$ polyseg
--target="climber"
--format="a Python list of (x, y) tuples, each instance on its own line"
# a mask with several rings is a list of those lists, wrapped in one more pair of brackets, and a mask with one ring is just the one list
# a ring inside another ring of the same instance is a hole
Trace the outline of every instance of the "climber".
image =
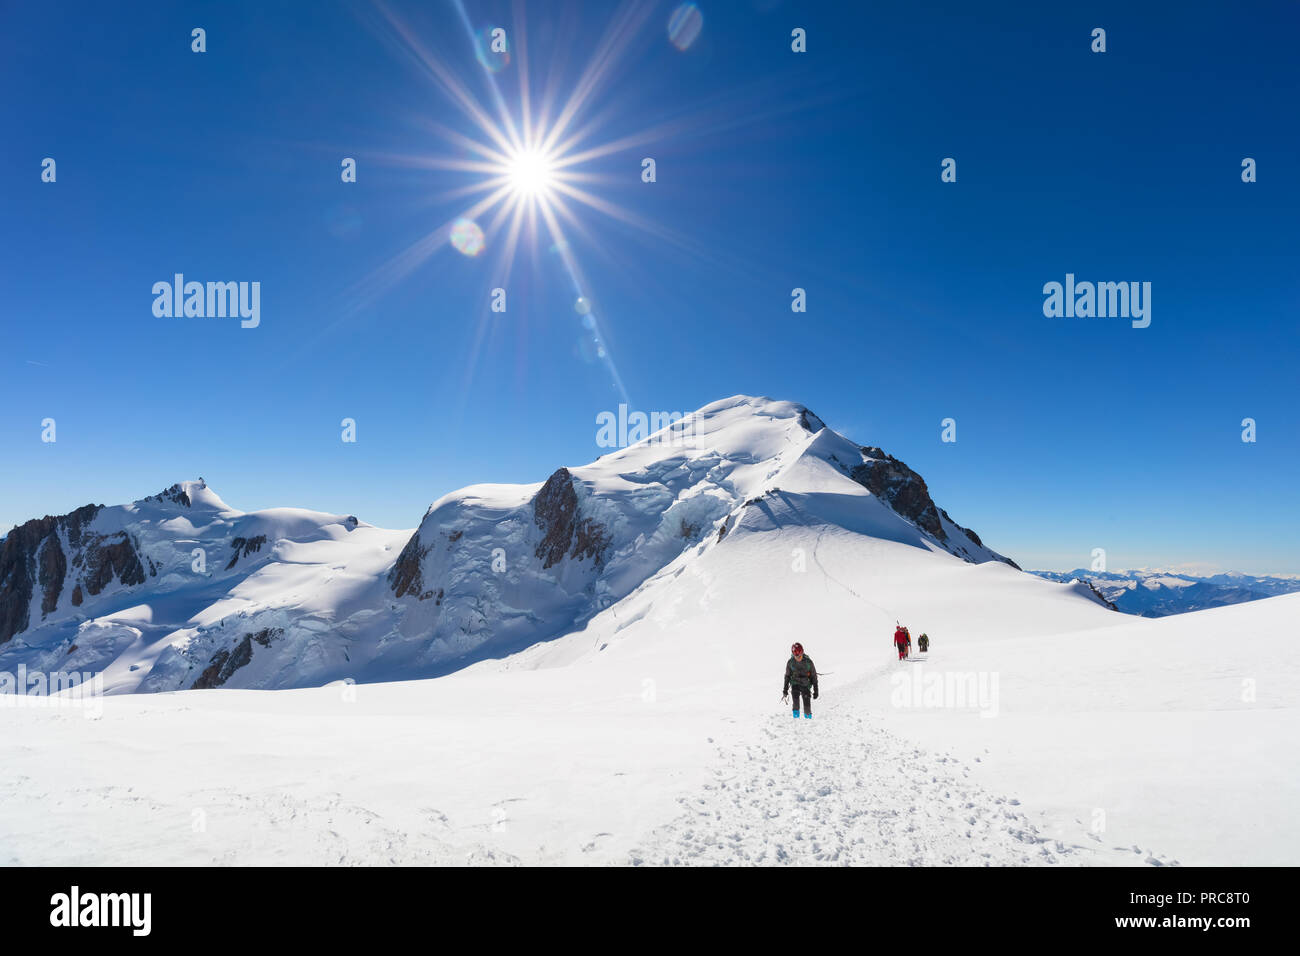
[(811, 700), (818, 698), (818, 675), (811, 658), (805, 656), (801, 642), (792, 645), (792, 655), (788, 661), (785, 670), (782, 700), (787, 702), (789, 693), (792, 689), (794, 693), (792, 717), (796, 719), (800, 717), (800, 699), (802, 695), (804, 715), (808, 720), (812, 718)]

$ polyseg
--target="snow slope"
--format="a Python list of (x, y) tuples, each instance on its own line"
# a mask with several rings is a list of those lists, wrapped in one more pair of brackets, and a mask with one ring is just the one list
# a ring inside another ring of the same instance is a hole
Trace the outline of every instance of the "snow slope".
[(932, 503), (921, 477), (879, 449), (858, 446), (826, 427), (802, 405), (738, 395), (705, 407), (644, 440), (585, 466), (559, 469), (543, 484), (522, 486), (478, 485), (435, 501), (389, 577), (401, 617), (396, 629), (414, 653), (396, 675), (507, 655), (541, 640), (567, 633), (643, 586), (667, 567), (681, 568), (716, 549), (728, 549), (727, 535), (742, 524), (747, 527), (793, 499), (815, 501), (821, 510), (806, 520), (824, 520), (864, 535), (971, 562), (1008, 562)]
[[(1285, 806), (1296, 799), (1295, 710), (1299, 690), (1294, 641), (1278, 641), (1254, 704), (1232, 693), (1253, 662), (1224, 651), (1223, 633), (1283, 633), (1299, 608), (1291, 597), (1156, 621), (1121, 619), (1090, 601), (1004, 566), (968, 564), (895, 542), (876, 542), (822, 527), (762, 522), (677, 575), (673, 568), (572, 636), (433, 680), (277, 692), (217, 691), (107, 698), (97, 721), (74, 710), (1, 709), (0, 842), (7, 862), (188, 863), (680, 862), (989, 863), (997, 864), (1294, 863), (1300, 835)], [(929, 631), (936, 643), (924, 668), (999, 673), (997, 717), (959, 708), (911, 711), (895, 706), (892, 676), (919, 666), (891, 659), (891, 613)], [(824, 674), (815, 719), (793, 722), (778, 699), (780, 674), (792, 636), (802, 640)], [(806, 571), (791, 570), (790, 551), (809, 549)], [(1098, 808), (1106, 812), (1104, 831), (1092, 832)]]
[[(1298, 595), (1152, 621), (1114, 614), (1084, 587), (1047, 582), (991, 557), (974, 564), (961, 552), (982, 546), (938, 512), (945, 539), (930, 535), (850, 475), (866, 453), (787, 407), (763, 421), (752, 405), (730, 424), (755, 430), (725, 450), (719, 434), (670, 469), (661, 450), (628, 449), (554, 482), (575, 489), (539, 525), (530, 505), (541, 489), (473, 488), (435, 504), (417, 535), (432, 547), (412, 568), (444, 598), (519, 601), (456, 572), (492, 555), (447, 558), (482, 537), (517, 536), (506, 562), (564, 538), (564, 559), (520, 564), (512, 586), (536, 586), (555, 636), (509, 654), (524, 629), (478, 632), (478, 662), (432, 679), (271, 691), (230, 689), (106, 697), (87, 709), (39, 707), (11, 696), (0, 714), (0, 863), (330, 863), (913, 863), (1111, 865), (1297, 863), (1300, 828), (1288, 810), (1300, 795), (1300, 764), (1293, 744), (1300, 691), (1300, 643), (1294, 639)], [(778, 696), (791, 641), (801, 640), (823, 675), (815, 719), (794, 721)], [(928, 661), (898, 663), (889, 644), (896, 619), (934, 638)], [(612, 531), (604, 562), (573, 555), (584, 516)], [(385, 604), (438, 628), (438, 605), (409, 594)], [(697, 534), (672, 535), (657, 516), (671, 508), (713, 523)], [(985, 690), (974, 702), (948, 692), (927, 697), (927, 674)], [(393, 582), (382, 570), (356, 590), (360, 604)], [(717, 460), (680, 486), (672, 475), (715, 451)], [(414, 631), (398, 649), (446, 652)], [(1275, 636), (1263, 649), (1242, 640), (1251, 633)], [(745, 443), (771, 442), (746, 458)]]
[[(1018, 638), (999, 647), (1000, 715), (992, 720), (970, 719), (960, 712), (891, 709), (886, 726), (924, 746), (951, 745), (983, 756), (974, 779), (1013, 788), (1026, 801), (1091, 825), (1098, 820), (1107, 827), (1103, 841), (1127, 843), (1133, 834), (1188, 863), (1220, 865), (1296, 865), (1300, 860), (1300, 827), (1291, 809), (1300, 793), (1300, 750), (1294, 745), (1300, 722), (1299, 594), (1156, 619), (1125, 617), (1111, 627), (1056, 635), (1049, 641)], [(932, 647), (930, 669), (964, 672), (984, 667), (991, 651), (980, 642), (940, 640)]]

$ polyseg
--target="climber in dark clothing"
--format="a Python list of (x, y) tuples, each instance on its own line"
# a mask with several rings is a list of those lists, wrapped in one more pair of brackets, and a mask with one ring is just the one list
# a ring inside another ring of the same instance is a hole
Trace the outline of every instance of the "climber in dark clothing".
[(796, 719), (800, 717), (800, 699), (802, 696), (804, 716), (808, 719), (812, 718), (811, 700), (818, 698), (818, 675), (812, 660), (804, 654), (802, 645), (796, 642), (792, 647), (792, 655), (786, 665), (782, 698), (785, 702), (791, 689), (794, 693), (792, 717)]

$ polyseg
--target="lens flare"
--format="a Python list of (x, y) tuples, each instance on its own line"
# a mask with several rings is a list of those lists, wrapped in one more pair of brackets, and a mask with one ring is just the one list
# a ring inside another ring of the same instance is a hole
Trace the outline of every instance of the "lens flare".
[(495, 37), (494, 33), (501, 28), (486, 27), (474, 33), (474, 41), (476, 57), (482, 66), (491, 73), (499, 73), (510, 64), (510, 54), (504, 29)]
[(463, 254), (469, 257), (475, 257), (485, 248), (485, 237), (483, 231), (476, 222), (465, 218), (458, 218), (452, 225), (450, 232), (450, 241), (453, 247)]
[(669, 21), (668, 28), (668, 36), (671, 43), (680, 51), (685, 51), (693, 44), (700, 34), (703, 24), (703, 17), (701, 12), (695, 4), (687, 2), (676, 8)]

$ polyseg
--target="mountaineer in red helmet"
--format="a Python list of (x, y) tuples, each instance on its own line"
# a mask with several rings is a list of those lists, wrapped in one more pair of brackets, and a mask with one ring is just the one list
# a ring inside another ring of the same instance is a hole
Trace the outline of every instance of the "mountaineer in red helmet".
[(807, 719), (812, 719), (811, 700), (818, 698), (818, 676), (811, 658), (806, 656), (800, 642), (792, 645), (792, 655), (786, 664), (782, 700), (786, 701), (792, 689), (794, 693), (792, 717), (796, 719), (800, 717), (800, 698), (802, 695), (804, 715)]
[(911, 641), (906, 628), (898, 625), (895, 632), (893, 641), (898, 650), (899, 660), (904, 660), (907, 656)]

